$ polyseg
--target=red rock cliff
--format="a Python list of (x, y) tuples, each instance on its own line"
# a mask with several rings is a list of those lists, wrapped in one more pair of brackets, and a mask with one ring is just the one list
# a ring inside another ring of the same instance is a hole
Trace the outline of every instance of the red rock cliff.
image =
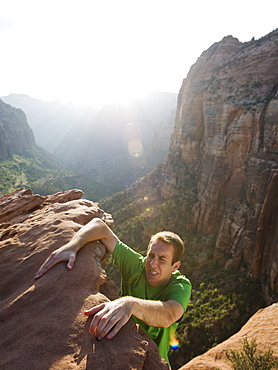
[[(202, 54), (183, 82), (179, 95), (175, 127), (166, 161), (151, 177), (157, 185), (157, 189), (164, 199), (182, 193), (186, 196), (191, 190), (196, 196), (194, 205), (191, 209), (194, 215), (192, 227), (205, 234), (214, 234), (217, 238), (215, 253), (223, 252), (230, 256), (228, 264), (237, 266), (242, 262), (246, 263), (252, 276), (263, 279), (266, 298), (271, 302), (271, 292), (278, 292), (278, 203), (278, 92), (278, 29), (259, 40), (243, 44), (231, 36), (226, 37), (221, 41), (214, 44)], [(189, 227), (185, 219), (185, 228)]]

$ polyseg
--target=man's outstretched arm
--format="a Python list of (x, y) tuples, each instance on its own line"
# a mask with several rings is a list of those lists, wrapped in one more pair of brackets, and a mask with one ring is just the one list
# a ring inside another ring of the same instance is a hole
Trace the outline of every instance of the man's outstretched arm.
[(145, 322), (147, 325), (157, 327), (167, 327), (180, 319), (184, 312), (184, 310), (181, 304), (175, 301), (171, 300), (165, 302), (140, 299), (135, 297), (125, 296), (114, 301), (108, 302), (94, 307), (89, 310), (85, 311), (86, 316), (95, 315), (92, 320), (89, 331), (100, 340), (106, 336), (108, 339), (112, 339), (127, 322), (132, 315)]
[(35, 275), (35, 279), (39, 278), (43, 275), (51, 268), (58, 263), (62, 261), (68, 261), (67, 266), (68, 269), (72, 269), (75, 261), (77, 252), (80, 249), (89, 242), (99, 240), (104, 244), (108, 252), (113, 253), (115, 247), (118, 240), (117, 236), (113, 232), (100, 218), (95, 218), (80, 229), (67, 244), (56, 250), (48, 257), (36, 273)]

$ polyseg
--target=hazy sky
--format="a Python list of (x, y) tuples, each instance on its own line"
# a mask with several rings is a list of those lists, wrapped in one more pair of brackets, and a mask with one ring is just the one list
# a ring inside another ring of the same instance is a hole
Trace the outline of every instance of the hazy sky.
[(64, 103), (70, 102), (77, 104), (123, 100), (152, 91), (178, 92), (183, 79), (202, 52), (227, 35), (232, 35), (242, 42), (250, 41), (253, 37), (260, 38), (278, 27), (278, 0), (236, 0), (232, 1), (216, 0), (45, 0), (0, 0), (0, 35), (1, 39), (0, 80), (0, 96), (18, 93), (48, 101), (59, 100)]

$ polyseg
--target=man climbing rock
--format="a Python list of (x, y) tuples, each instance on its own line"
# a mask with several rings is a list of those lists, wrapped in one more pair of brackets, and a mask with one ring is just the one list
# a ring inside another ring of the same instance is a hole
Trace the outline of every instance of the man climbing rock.
[(101, 219), (95, 218), (80, 229), (68, 243), (55, 251), (50, 255), (36, 273), (35, 278), (38, 279), (56, 264), (62, 261), (67, 261), (67, 268), (72, 270), (78, 250), (91, 241), (100, 240), (112, 255), (115, 263), (119, 268), (122, 276), (121, 290), (122, 297), (118, 299), (98, 305), (86, 311), (86, 315), (94, 315), (89, 329), (90, 333), (96, 336), (99, 340), (103, 338), (112, 339), (127, 322), (131, 317), (157, 344), (161, 356), (169, 363), (168, 354), (171, 336), (174, 332), (187, 306), (191, 292), (191, 282), (179, 272), (180, 262), (184, 249), (183, 243), (179, 236), (171, 232), (165, 231), (155, 234), (151, 239), (148, 246), (146, 258), (136, 252), (120, 241), (113, 231)]

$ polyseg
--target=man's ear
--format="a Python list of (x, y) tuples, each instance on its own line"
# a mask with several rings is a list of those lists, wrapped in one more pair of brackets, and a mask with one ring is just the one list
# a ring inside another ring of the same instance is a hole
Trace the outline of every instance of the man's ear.
[(173, 271), (171, 272), (176, 272), (174, 271), (178, 270), (179, 266), (180, 268), (181, 262), (182, 261), (178, 261), (174, 263), (173, 266)]

